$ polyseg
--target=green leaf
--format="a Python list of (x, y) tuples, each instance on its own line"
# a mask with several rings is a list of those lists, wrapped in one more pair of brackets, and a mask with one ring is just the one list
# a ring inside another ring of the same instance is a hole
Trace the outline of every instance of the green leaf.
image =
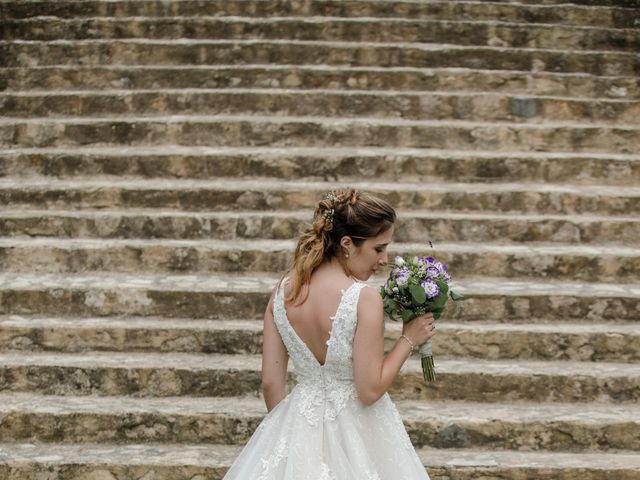
[(448, 284), (445, 282), (439, 279), (435, 279), (435, 283), (437, 284), (440, 289), (441, 293), (445, 294), (445, 296), (448, 292), (449, 290)]
[(433, 308), (438, 309), (442, 309), (446, 303), (448, 299), (447, 295), (441, 293), (435, 300), (434, 298), (433, 307)]
[(417, 305), (421, 305), (425, 303), (426, 299), (426, 294), (423, 288), (419, 285), (410, 285), (409, 289), (415, 304)]
[(387, 304), (391, 309), (396, 310), (398, 309), (398, 305), (396, 301), (389, 297), (389, 298), (386, 299)]
[(406, 322), (412, 319), (413, 317), (413, 313), (409, 310), (404, 310), (401, 315), (404, 322)]

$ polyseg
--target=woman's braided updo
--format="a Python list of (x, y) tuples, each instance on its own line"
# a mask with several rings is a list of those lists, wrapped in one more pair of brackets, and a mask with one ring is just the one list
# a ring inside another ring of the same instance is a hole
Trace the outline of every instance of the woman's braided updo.
[(308, 284), (314, 270), (324, 261), (336, 257), (348, 274), (350, 274), (340, 247), (340, 238), (347, 236), (351, 238), (355, 246), (359, 248), (366, 239), (375, 237), (392, 226), (396, 219), (396, 212), (389, 203), (373, 195), (350, 188), (334, 189), (325, 194), (318, 204), (315, 210), (312, 225), (303, 232), (299, 239), (291, 266), (286, 272), (293, 272), (293, 287), (289, 295), (285, 296), (285, 301), (291, 302), (297, 299), (304, 285)]

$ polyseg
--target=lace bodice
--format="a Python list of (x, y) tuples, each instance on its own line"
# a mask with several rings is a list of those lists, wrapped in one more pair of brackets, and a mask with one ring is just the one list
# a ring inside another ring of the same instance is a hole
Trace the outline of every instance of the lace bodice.
[(296, 389), (301, 398), (299, 403), (301, 412), (311, 424), (315, 424), (322, 419), (334, 420), (349, 400), (357, 397), (353, 377), (352, 347), (357, 320), (357, 305), (360, 291), (367, 284), (357, 281), (342, 291), (342, 298), (334, 315), (330, 317), (333, 321), (330, 333), (325, 363), (321, 365), (307, 346), (300, 338), (291, 325), (287, 317), (284, 302), (284, 282), (289, 278), (287, 277), (279, 284), (274, 301), (274, 321), (294, 365), (297, 382)]

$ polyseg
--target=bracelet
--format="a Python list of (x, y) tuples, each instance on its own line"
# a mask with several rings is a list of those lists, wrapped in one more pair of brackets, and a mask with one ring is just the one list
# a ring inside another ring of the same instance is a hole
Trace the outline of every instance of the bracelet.
[(403, 338), (409, 343), (410, 347), (410, 351), (409, 355), (411, 355), (413, 353), (415, 346), (411, 341), (406, 335), (402, 334), (399, 338)]

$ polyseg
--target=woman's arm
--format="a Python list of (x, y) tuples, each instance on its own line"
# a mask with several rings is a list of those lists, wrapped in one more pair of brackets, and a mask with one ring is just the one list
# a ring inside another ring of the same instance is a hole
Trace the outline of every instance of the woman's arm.
[(277, 286), (273, 290), (264, 314), (263, 335), (262, 370), (262, 380), (261, 385), (267, 410), (270, 411), (286, 396), (286, 392), (288, 353), (275, 324), (273, 310), (273, 303)]
[[(376, 402), (388, 389), (397, 375), (410, 354), (411, 348), (408, 342), (404, 339), (400, 338), (385, 357), (384, 350), (384, 323), (383, 302), (379, 293), (375, 289), (365, 287), (361, 291), (357, 309), (357, 323), (353, 346), (354, 380), (359, 398), (365, 405), (370, 405)], [(403, 330), (405, 335), (417, 346), (423, 343), (437, 332), (430, 330), (433, 322), (433, 314), (427, 314), (404, 324)]]

